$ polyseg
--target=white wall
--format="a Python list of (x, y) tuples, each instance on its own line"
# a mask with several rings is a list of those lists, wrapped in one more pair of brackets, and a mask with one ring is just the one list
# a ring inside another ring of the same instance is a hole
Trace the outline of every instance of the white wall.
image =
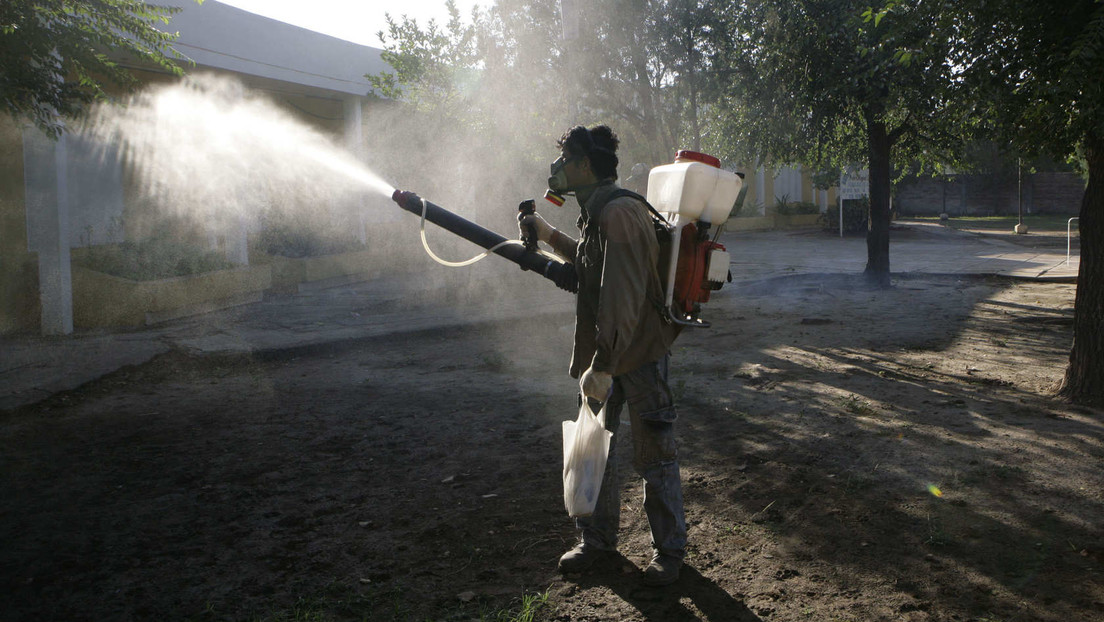
[(122, 242), (124, 238), (123, 220), (123, 195), (122, 168), (117, 147), (94, 142), (77, 134), (69, 135), (68, 151), (69, 231), (69, 243), (71, 247), (77, 247)]

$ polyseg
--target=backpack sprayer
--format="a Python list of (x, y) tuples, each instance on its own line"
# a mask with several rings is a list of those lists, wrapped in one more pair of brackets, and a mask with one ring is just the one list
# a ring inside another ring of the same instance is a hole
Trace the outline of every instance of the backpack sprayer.
[[(666, 277), (664, 307), (671, 322), (687, 327), (710, 327), (709, 323), (701, 319), (701, 304), (707, 302), (712, 291), (719, 290), (726, 281), (731, 283), (730, 255), (717, 240), (734, 207), (742, 204), (746, 191), (742, 180), (744, 175), (720, 169), (720, 160), (707, 154), (684, 150), (677, 152), (674, 163), (651, 168), (648, 180), (647, 201), (658, 214), (661, 226), (666, 225), (670, 240), (661, 239), (660, 278)], [(715, 229), (710, 240), (710, 228)]]
[[(664, 307), (669, 321), (679, 325), (693, 327), (709, 327), (709, 323), (701, 319), (701, 304), (707, 302), (712, 291), (719, 290), (726, 281), (731, 281), (729, 253), (717, 240), (733, 208), (742, 202), (745, 190), (741, 175), (721, 169), (719, 159), (708, 155), (685, 150), (678, 152), (674, 163), (653, 168), (650, 172), (646, 202), (652, 211), (660, 244), (659, 275), (666, 278)], [(577, 275), (574, 266), (538, 249), (534, 233), (524, 236), (522, 241), (508, 239), (467, 220), (410, 192), (395, 190), (391, 198), (403, 209), (422, 218), (422, 245), (433, 258), (444, 265), (459, 266), (469, 265), (493, 252), (552, 281), (560, 288), (573, 293), (578, 289)], [(424, 230), (424, 221), (431, 222), (485, 249), (484, 253), (464, 262), (455, 263), (441, 260), (429, 249)], [(519, 204), (519, 215), (535, 213), (535, 203), (530, 199)], [(545, 196), (551, 202), (561, 206), (564, 199), (551, 192)], [(627, 190), (620, 193), (643, 198)]]

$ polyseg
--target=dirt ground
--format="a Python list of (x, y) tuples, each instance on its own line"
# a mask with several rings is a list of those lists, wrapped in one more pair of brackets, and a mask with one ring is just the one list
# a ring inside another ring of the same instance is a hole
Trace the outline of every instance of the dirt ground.
[(668, 588), (644, 588), (638, 578), (650, 551), (639, 482), (629, 478), (623, 492), (621, 556), (582, 575), (560, 577), (554, 564), (575, 537), (562, 505), (560, 422), (575, 416), (574, 382), (566, 377), (571, 317), (563, 315), (358, 341), (258, 358), (195, 359), (176, 353), (0, 417), (0, 586), (0, 620), (517, 620), (527, 595), (537, 620), (1091, 621), (1104, 617), (1104, 414), (1060, 403), (1048, 393), (1062, 375), (1071, 339), (1074, 285), (944, 277), (898, 277), (892, 291), (868, 292), (852, 277), (800, 276), (722, 291), (707, 311), (715, 327), (682, 335), (672, 360), (690, 548), (682, 579)]

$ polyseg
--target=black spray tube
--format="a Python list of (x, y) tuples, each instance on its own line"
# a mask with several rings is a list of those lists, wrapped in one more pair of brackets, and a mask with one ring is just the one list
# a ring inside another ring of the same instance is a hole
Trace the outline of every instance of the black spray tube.
[(517, 264), (524, 270), (530, 270), (551, 280), (560, 288), (573, 293), (578, 289), (577, 277), (574, 265), (556, 260), (527, 249), (522, 244), (502, 244), (508, 240), (500, 235), (444, 209), (410, 192), (395, 190), (391, 198), (403, 209), (421, 217), (424, 211), (426, 220), (485, 249), (493, 249), (494, 253)]

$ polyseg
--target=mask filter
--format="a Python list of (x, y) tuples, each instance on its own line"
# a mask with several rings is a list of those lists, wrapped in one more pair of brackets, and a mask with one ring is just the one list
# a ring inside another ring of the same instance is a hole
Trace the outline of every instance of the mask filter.
[(566, 200), (564, 196), (550, 189), (545, 192), (544, 198), (548, 201), (558, 206), (563, 206)]

